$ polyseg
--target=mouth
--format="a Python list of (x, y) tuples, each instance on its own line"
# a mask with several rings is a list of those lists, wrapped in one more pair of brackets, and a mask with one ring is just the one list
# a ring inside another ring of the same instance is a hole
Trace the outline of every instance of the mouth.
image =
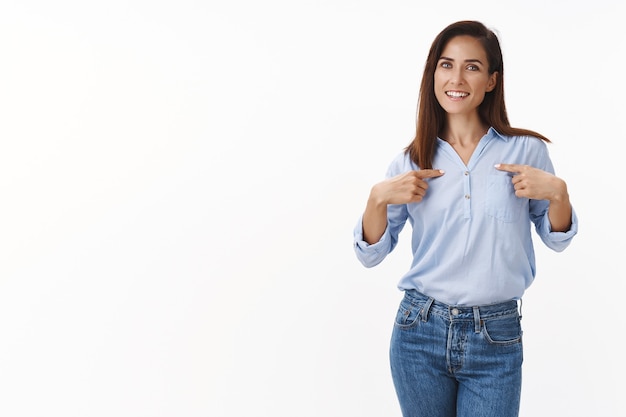
[(446, 91), (445, 94), (449, 97), (457, 99), (462, 98), (469, 96), (469, 93), (460, 91)]

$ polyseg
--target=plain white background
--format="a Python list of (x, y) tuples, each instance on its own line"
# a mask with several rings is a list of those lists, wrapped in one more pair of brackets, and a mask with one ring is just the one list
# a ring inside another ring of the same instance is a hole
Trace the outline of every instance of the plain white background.
[(622, 356), (624, 270), (619, 238), (624, 235), (621, 165), (624, 66), (622, 16), (617, 1), (442, 2), (337, 0), (309, 1), (62, 1), (3, 0), (0, 13), (0, 415), (8, 417), (313, 416), (400, 416), (388, 368), (388, 340), (400, 296), (395, 284), (411, 262), (407, 236), (381, 266), (367, 270), (358, 263), (352, 249), (352, 230), (373, 184), (382, 179), (388, 163), (412, 138), (420, 75), (432, 39), (448, 24), (461, 19), (479, 19), (499, 34), (504, 53), (506, 98), (512, 125), (538, 130), (554, 140), (549, 149), (558, 174), (566, 180), (581, 223), (579, 235), (564, 253), (554, 253), (537, 244), (538, 275), (524, 298), (525, 353), (522, 416), (622, 416), (625, 365)]

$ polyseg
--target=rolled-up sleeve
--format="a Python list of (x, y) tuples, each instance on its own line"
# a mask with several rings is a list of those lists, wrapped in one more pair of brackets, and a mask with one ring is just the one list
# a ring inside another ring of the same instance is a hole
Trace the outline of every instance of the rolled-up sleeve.
[[(382, 262), (389, 253), (393, 251), (397, 244), (399, 235), (404, 227), (408, 217), (407, 205), (403, 204), (389, 204), (387, 207), (387, 226), (381, 238), (376, 243), (370, 244), (363, 239), (363, 213), (359, 218), (354, 230), (354, 249), (359, 260), (364, 266), (369, 268), (377, 265)], [(401, 151), (394, 159), (389, 166), (385, 176), (387, 179), (399, 174), (417, 168), (411, 166), (411, 162), (406, 153)]]
[(378, 242), (371, 244), (367, 243), (363, 238), (362, 215), (354, 228), (354, 250), (359, 261), (366, 267), (372, 267), (377, 265), (384, 260), (386, 256), (390, 253), (393, 247), (389, 224), (388, 223), (384, 233)]
[(363, 213), (360, 217), (354, 229), (354, 247), (357, 257), (362, 264), (367, 267), (373, 267), (380, 263), (397, 246), (399, 235), (405, 226), (408, 214), (406, 205), (402, 204), (395, 205), (391, 204), (387, 206), (387, 226), (380, 240), (372, 245), (363, 240)]
[[(557, 252), (561, 252), (569, 246), (573, 238), (578, 233), (578, 218), (572, 206), (572, 212), (571, 225), (569, 230), (565, 232), (555, 232), (551, 230), (551, 226), (548, 214), (549, 204), (546, 200), (533, 200), (531, 203), (531, 218), (535, 225), (536, 232), (547, 247)], [(536, 166), (554, 175), (555, 172), (553, 164), (549, 156), (546, 142), (535, 142), (540, 148), (532, 154), (537, 156)]]
[(570, 229), (565, 232), (552, 232), (547, 210), (540, 221), (536, 225), (536, 230), (541, 239), (547, 247), (557, 252), (561, 252), (569, 246), (573, 238), (578, 233), (578, 218), (574, 209), (572, 207), (572, 216)]

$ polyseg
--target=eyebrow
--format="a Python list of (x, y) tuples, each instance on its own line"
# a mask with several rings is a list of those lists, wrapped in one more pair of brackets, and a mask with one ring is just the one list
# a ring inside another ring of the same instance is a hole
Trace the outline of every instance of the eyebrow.
[[(472, 63), (478, 63), (482, 65), (485, 65), (478, 59), (467, 59), (463, 61), (465, 62)], [(445, 57), (446, 56), (442, 56), (438, 59), (441, 60), (455, 61), (453, 58)]]

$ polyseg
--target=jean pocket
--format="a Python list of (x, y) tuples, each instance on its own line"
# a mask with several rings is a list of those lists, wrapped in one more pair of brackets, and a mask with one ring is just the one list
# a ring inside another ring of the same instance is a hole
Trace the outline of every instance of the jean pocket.
[(395, 325), (400, 328), (408, 328), (412, 327), (418, 323), (418, 319), (420, 315), (422, 308), (404, 299), (400, 304), (396, 316), (395, 321)]
[(526, 199), (515, 196), (515, 191), (512, 182), (512, 177), (507, 174), (503, 173), (501, 174), (493, 174), (489, 176), (488, 181), (486, 205), (486, 211), (488, 215), (504, 222), (515, 222), (519, 217), (523, 206)]
[(501, 345), (506, 345), (515, 344), (521, 342), (522, 336), (522, 332), (519, 314), (509, 314), (511, 315), (485, 320), (483, 323), (483, 333), (487, 341), (492, 344)]

